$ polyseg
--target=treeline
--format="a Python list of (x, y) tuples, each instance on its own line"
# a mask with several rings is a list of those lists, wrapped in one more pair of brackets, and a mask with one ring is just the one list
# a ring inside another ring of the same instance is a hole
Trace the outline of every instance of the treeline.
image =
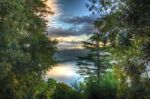
[(37, 84), (39, 85), (34, 88), (34, 93), (31, 99), (116, 99), (117, 85), (115, 77), (114, 79), (114, 75), (111, 71), (101, 78), (101, 79), (99, 83), (98, 84), (95, 80), (97, 79), (94, 77), (87, 78), (85, 82), (77, 83), (73, 83), (69, 86), (63, 83), (59, 83), (52, 79), (49, 79), (43, 83)]

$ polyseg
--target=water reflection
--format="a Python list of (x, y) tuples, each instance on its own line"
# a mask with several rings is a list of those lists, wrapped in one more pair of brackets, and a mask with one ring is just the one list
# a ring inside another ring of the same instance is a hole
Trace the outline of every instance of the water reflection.
[(46, 78), (52, 78), (58, 81), (59, 82), (63, 82), (70, 85), (71, 84), (77, 81), (79, 81), (83, 78), (78, 74), (76, 73), (78, 70), (78, 66), (77, 66), (75, 61), (70, 61), (72, 62), (67, 62), (56, 64), (58, 65), (52, 68), (52, 69), (47, 72)]

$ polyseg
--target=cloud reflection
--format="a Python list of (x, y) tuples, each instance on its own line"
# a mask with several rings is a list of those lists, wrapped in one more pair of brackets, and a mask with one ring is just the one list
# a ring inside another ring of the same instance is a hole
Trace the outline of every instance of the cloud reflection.
[(74, 82), (75, 81), (80, 78), (80, 75), (75, 72), (79, 69), (78, 68), (76, 65), (75, 67), (76, 63), (74, 62), (65, 62), (67, 63), (63, 63), (59, 64), (51, 69), (51, 70), (48, 71), (50, 72), (47, 72), (46, 78), (52, 78), (58, 81), (59, 82), (64, 82), (68, 84), (70, 84)]

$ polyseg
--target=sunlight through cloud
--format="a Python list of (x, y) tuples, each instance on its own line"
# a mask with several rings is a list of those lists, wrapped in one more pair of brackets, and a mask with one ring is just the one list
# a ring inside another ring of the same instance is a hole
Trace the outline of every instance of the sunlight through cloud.
[(61, 10), (59, 3), (58, 5), (58, 0), (47, 0), (46, 5), (47, 3), (47, 6), (51, 8), (52, 12), (54, 12), (54, 15), (48, 15), (48, 17), (47, 17), (49, 21), (49, 25), (56, 24), (54, 20), (56, 20), (56, 18), (60, 16), (62, 11)]

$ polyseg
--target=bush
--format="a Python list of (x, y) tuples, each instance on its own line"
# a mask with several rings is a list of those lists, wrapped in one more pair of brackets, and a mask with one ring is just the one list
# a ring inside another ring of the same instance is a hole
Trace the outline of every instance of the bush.
[(81, 96), (80, 93), (79, 93), (76, 91), (71, 87), (70, 87), (63, 83), (58, 83), (56, 87), (55, 93), (54, 94), (53, 99), (81, 99), (80, 96)]
[(86, 82), (86, 86), (87, 86), (85, 90), (85, 93), (88, 95), (89, 99), (116, 99), (117, 85), (117, 83), (115, 79), (114, 78), (112, 73), (107, 73), (107, 74), (100, 78), (94, 77), (89, 77)]

